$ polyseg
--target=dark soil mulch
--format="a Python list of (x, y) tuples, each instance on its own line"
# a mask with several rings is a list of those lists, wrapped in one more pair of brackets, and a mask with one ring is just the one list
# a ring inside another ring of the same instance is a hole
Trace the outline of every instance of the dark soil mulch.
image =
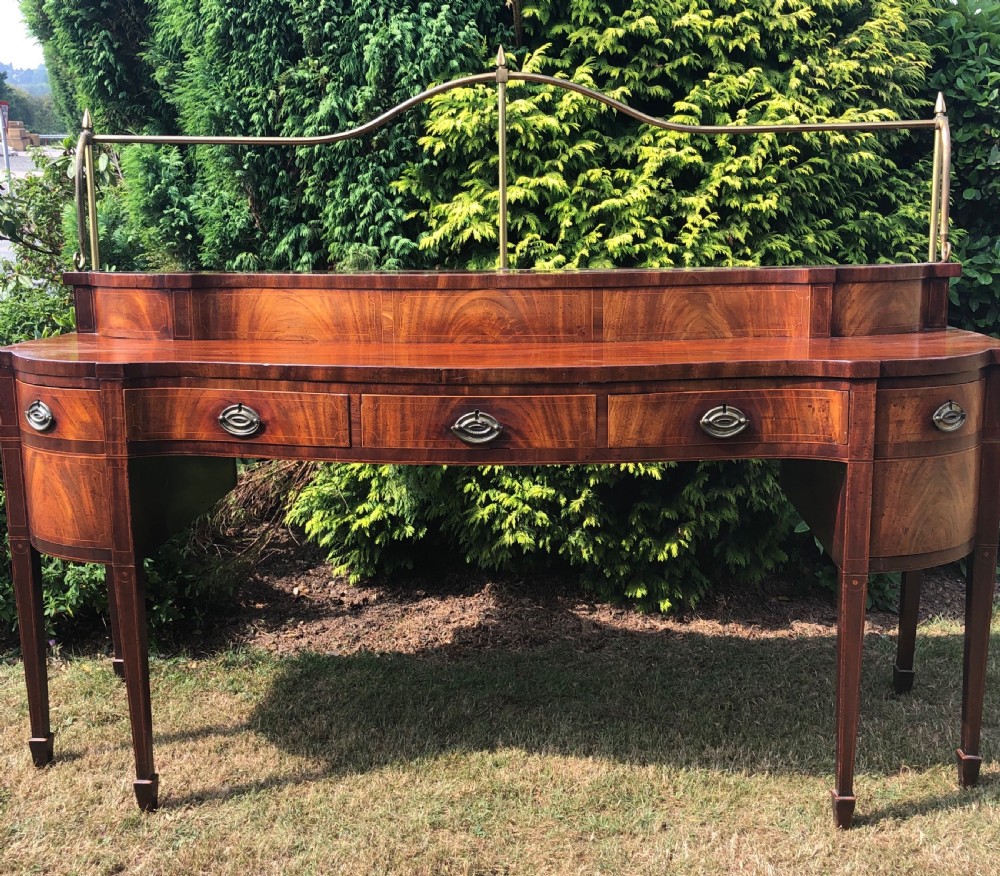
[[(573, 580), (555, 575), (527, 579), (492, 575), (457, 567), (433, 570), (395, 581), (376, 581), (357, 586), (331, 574), (320, 550), (286, 529), (275, 538), (265, 556), (238, 590), (232, 612), (198, 643), (198, 651), (245, 645), (282, 653), (304, 649), (343, 654), (359, 651), (413, 653), (430, 650), (528, 649), (559, 638), (589, 650), (620, 634), (680, 632), (748, 637), (834, 636), (837, 614), (832, 593), (806, 592), (800, 582), (778, 577), (756, 590), (725, 588), (694, 610), (675, 616), (661, 616), (596, 601)], [(929, 571), (921, 599), (921, 618), (964, 616), (964, 583), (954, 566)], [(899, 620), (894, 612), (876, 610), (868, 613), (868, 631), (877, 634), (894, 633)]]

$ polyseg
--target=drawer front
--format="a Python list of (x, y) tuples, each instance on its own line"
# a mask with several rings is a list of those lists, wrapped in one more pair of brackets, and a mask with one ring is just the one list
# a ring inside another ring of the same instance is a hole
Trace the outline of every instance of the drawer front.
[[(484, 397), (371, 395), (362, 395), (361, 402), (362, 444), (370, 448), (402, 448), (487, 449), (494, 447), (513, 449), (539, 448), (562, 449), (595, 447), (596, 441), (596, 399), (595, 395), (507, 396)], [(464, 441), (453, 428), (467, 437)]]
[[(963, 383), (939, 386), (915, 385), (911, 387), (880, 389), (877, 393), (876, 436), (875, 455), (880, 458), (910, 457), (920, 455), (933, 455), (965, 449), (977, 445), (982, 427), (985, 380), (979, 379)], [(935, 413), (941, 425), (936, 426)]]
[[(848, 393), (844, 391), (815, 389), (790, 389), (765, 391), (736, 389), (731, 391), (687, 391), (609, 396), (608, 421), (610, 447), (659, 447), (760, 443), (844, 445), (848, 439)], [(745, 425), (739, 428), (740, 416), (745, 417)], [(706, 429), (714, 429), (718, 434), (710, 434)]]
[[(348, 396), (344, 394), (227, 389), (204, 389), (183, 387), (125, 390), (129, 441), (185, 440), (202, 441), (244, 441), (248, 443), (312, 446), (345, 447), (350, 445)], [(228, 432), (220, 418), (233, 430)]]
[(22, 432), (33, 437), (78, 441), (103, 442), (105, 437), (100, 392), (95, 390), (56, 388), (37, 386), (17, 381), (16, 386), (19, 425)]

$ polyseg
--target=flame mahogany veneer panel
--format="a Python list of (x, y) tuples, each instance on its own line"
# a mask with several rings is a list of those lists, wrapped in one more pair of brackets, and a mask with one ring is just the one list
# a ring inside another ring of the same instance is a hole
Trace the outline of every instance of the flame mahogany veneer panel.
[[(16, 381), (17, 406), (21, 431), (35, 440), (58, 439), (80, 441), (103, 442), (105, 437), (104, 424), (100, 393), (96, 390), (60, 388), (34, 385)], [(41, 433), (29, 426), (25, 416), (25, 411), (36, 399), (49, 406), (54, 418), (53, 426)]]
[(969, 544), (975, 535), (978, 504), (976, 500), (981, 448), (977, 447), (943, 456), (896, 459), (876, 462), (873, 477), (871, 553), (874, 558), (936, 553)]
[(607, 290), (603, 297), (603, 337), (606, 342), (676, 340), (708, 338), (809, 337), (812, 294), (810, 286), (777, 285), (748, 287), (737, 292), (732, 287), (706, 285), (692, 288), (651, 290), (645, 289)]
[(594, 294), (589, 290), (524, 290), (472, 289), (465, 291), (444, 294), (436, 290), (397, 291), (384, 295), (390, 302), (384, 324), (384, 337), (397, 342), (468, 343), (488, 343), (502, 341), (545, 343), (594, 340)]
[(235, 339), (249, 341), (310, 341), (337, 340), (364, 343), (376, 343), (382, 340), (380, 293), (365, 290), (339, 291), (304, 289), (262, 289), (245, 288), (201, 290), (192, 291), (191, 337), (195, 339)]
[[(981, 441), (985, 379), (977, 379), (950, 385), (916, 385), (908, 387), (883, 388), (878, 391), (876, 414), (875, 454), (877, 458), (922, 456), (953, 452), (975, 446)], [(933, 412), (949, 401), (953, 401), (965, 410), (967, 418), (963, 425), (954, 432), (943, 432), (933, 424)]]
[(845, 336), (916, 332), (923, 328), (922, 318), (925, 306), (925, 296), (924, 283), (919, 280), (901, 280), (886, 282), (862, 282), (837, 284), (834, 288), (831, 322), (831, 334), (835, 336)]
[(100, 289), (93, 301), (96, 324), (104, 335), (109, 337), (130, 338), (168, 339), (174, 336), (171, 292), (158, 290), (145, 290), (140, 294), (124, 289)]
[(958, 265), (920, 264), (882, 266), (553, 272), (447, 272), (379, 274), (177, 274), (67, 273), (65, 281), (75, 285), (81, 329), (109, 337), (138, 338), (358, 341), (526, 342), (603, 341), (753, 337), (812, 337), (888, 333), (943, 327), (944, 282), (958, 271)]
[(81, 558), (90, 558), (89, 550), (111, 549), (111, 508), (107, 464), (105, 457), (62, 453), (52, 453), (23, 445), (25, 491), (28, 501), (30, 534), (52, 545), (64, 546), (71, 550), (59, 552), (63, 556), (74, 558), (73, 548), (84, 549)]

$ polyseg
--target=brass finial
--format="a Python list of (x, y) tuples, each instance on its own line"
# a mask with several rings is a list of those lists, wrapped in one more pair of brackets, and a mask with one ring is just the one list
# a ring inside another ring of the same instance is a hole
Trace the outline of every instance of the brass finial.
[(92, 116), (88, 107), (84, 112), (82, 120), (82, 127), (84, 130), (91, 131), (93, 128)]
[(503, 47), (500, 45), (496, 58), (496, 79), (498, 86), (507, 83), (509, 79), (509, 74), (506, 57)]
[(944, 115), (947, 111), (945, 99), (943, 92), (938, 92), (938, 93), (934, 109), (935, 115)]

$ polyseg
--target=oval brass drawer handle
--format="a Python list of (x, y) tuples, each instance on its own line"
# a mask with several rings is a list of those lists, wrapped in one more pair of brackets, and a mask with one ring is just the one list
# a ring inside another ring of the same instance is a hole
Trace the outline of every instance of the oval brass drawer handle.
[(967, 413), (960, 405), (953, 401), (949, 400), (936, 409), (932, 417), (933, 425), (942, 432), (954, 432), (963, 426), (967, 418)]
[(724, 404), (710, 409), (701, 417), (700, 424), (703, 431), (713, 437), (722, 439), (734, 437), (744, 431), (749, 426), (749, 418), (738, 408)]
[(453, 433), (466, 444), (475, 446), (487, 444), (497, 439), (503, 431), (503, 425), (495, 418), (489, 414), (478, 410), (461, 415), (451, 427)]
[(228, 433), (236, 437), (246, 438), (251, 437), (259, 432), (263, 425), (262, 419), (255, 410), (241, 403), (226, 406), (218, 417), (221, 427)]
[(39, 432), (44, 432), (52, 428), (55, 423), (55, 418), (51, 409), (43, 402), (38, 398), (29, 405), (25, 411), (25, 416), (28, 423), (32, 428)]

